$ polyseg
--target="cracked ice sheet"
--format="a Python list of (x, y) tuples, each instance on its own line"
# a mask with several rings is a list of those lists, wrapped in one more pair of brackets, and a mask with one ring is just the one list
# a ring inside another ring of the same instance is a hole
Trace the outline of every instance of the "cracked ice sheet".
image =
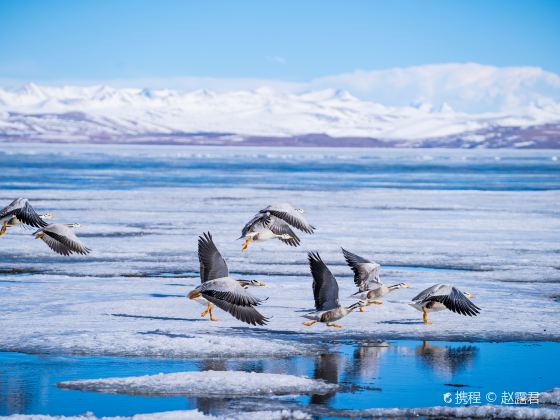
[[(323, 338), (406, 338), (460, 340), (560, 340), (559, 306), (560, 276), (558, 237), (560, 218), (557, 207), (560, 197), (558, 191), (504, 191), (377, 189), (294, 190), (288, 174), (275, 188), (241, 186), (220, 187), (204, 186), (88, 190), (86, 184), (63, 190), (52, 184), (42, 189), (39, 173), (34, 189), (2, 190), (0, 201), (9, 203), (16, 195), (29, 197), (37, 211), (51, 211), (59, 222), (80, 222), (85, 226), (76, 233), (94, 252), (89, 256), (62, 257), (52, 253), (42, 242), (31, 239), (30, 232), (15, 227), (2, 237), (0, 283), (0, 349), (12, 351), (171, 357), (242, 357), (283, 356), (314, 351), (314, 343)], [(344, 264), (339, 246), (382, 263), (381, 278), (387, 283), (409, 282), (413, 287), (389, 294), (383, 305), (368, 307), (365, 313), (354, 313), (341, 320), (342, 331), (319, 326), (304, 327), (300, 315), (313, 305), (310, 275), (306, 260), (306, 251), (318, 251), (339, 280), (341, 303), (351, 305), (354, 289), (351, 272)], [(264, 280), (268, 287), (251, 289), (258, 296), (271, 298), (258, 308), (272, 319), (265, 328), (250, 327), (217, 310), (218, 323), (199, 318), (203, 307), (183, 297), (198, 284), (197, 234), (210, 230), (234, 277)], [(295, 249), (274, 241), (251, 245), (247, 253), (240, 253), (239, 229), (259, 209), (281, 199), (306, 209), (308, 220), (319, 228), (314, 236), (301, 234), (302, 246)], [(483, 309), (477, 318), (462, 317), (447, 311), (429, 315), (434, 325), (421, 325), (421, 314), (404, 303), (424, 288), (439, 282), (451, 283), (476, 295), (474, 302)], [(319, 186), (328, 189), (330, 173), (326, 173)], [(140, 170), (134, 176), (149, 176)], [(98, 176), (113, 176), (111, 171)]]
[(62, 382), (58, 384), (60, 388), (103, 393), (137, 395), (170, 395), (209, 396), (224, 396), (231, 397), (310, 394), (322, 394), (336, 390), (339, 386), (317, 380), (291, 375), (236, 371), (205, 371), (201, 372), (186, 372), (128, 377), (93, 379)]

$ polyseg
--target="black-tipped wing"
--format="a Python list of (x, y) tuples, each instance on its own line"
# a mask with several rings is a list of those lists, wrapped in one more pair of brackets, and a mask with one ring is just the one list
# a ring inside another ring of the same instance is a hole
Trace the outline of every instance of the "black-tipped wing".
[(44, 227), (48, 225), (36, 212), (30, 204), (30, 203), (26, 201), (23, 207), (15, 214), (18, 219), (23, 223), (30, 226), (38, 228)]
[(87, 247), (82, 244), (74, 238), (70, 238), (66, 236), (53, 232), (45, 230), (42, 239), (52, 250), (62, 255), (68, 256), (74, 253), (85, 255), (92, 251)]
[(225, 261), (215, 245), (209, 232), (199, 237), (198, 244), (198, 254), (200, 265), (200, 275), (202, 283), (219, 278), (228, 277), (229, 273), (227, 265)]
[(379, 277), (379, 264), (370, 261), (364, 258), (350, 252), (342, 248), (343, 254), (348, 265), (354, 271), (354, 282), (361, 292), (369, 290), (374, 286), (377, 287), (381, 284)]
[(313, 290), (315, 302), (315, 307), (317, 311), (323, 311), (333, 309), (339, 307), (338, 295), (339, 293), (337, 281), (331, 272), (322, 260), (318, 253), (308, 253), (308, 257), (310, 268), (313, 278)]
[(209, 302), (214, 304), (221, 309), (229, 313), (237, 319), (251, 325), (266, 325), (268, 319), (251, 306), (243, 306), (237, 305), (226, 300), (223, 300), (216, 296), (208, 293), (207, 291), (201, 293)]
[(280, 219), (275, 217), (270, 217), (269, 222), (267, 227), (274, 233), (278, 235), (288, 235), (292, 238), (289, 239), (279, 238), (283, 243), (296, 247), (300, 245), (300, 239), (290, 227), (287, 223)]
[(295, 209), (290, 205), (286, 203), (272, 205), (260, 211), (260, 213), (269, 214), (277, 217), (283, 220), (292, 226), (302, 231), (310, 234), (314, 233), (315, 227), (308, 223), (303, 216), (303, 214)]
[(451, 287), (451, 290), (449, 294), (437, 294), (429, 297), (424, 301), (433, 301), (441, 303), (448, 309), (452, 311), (464, 315), (471, 316), (475, 316), (480, 312), (480, 308), (475, 305), (460, 291), (454, 287)]

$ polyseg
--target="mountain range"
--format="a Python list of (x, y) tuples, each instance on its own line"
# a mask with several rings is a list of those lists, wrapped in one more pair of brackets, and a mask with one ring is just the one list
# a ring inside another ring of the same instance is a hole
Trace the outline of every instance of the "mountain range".
[(560, 103), (555, 101), (531, 102), (509, 111), (471, 113), (455, 110), (445, 103), (434, 106), (428, 103), (417, 102), (406, 106), (389, 106), (356, 97), (346, 90), (326, 89), (298, 92), (282, 92), (269, 88), (220, 92), (207, 90), (182, 91), (162, 89), (117, 88), (104, 85), (88, 86), (44, 86), (30, 83), (18, 88), (0, 88), (0, 141), (17, 141), (201, 144), (405, 147), (464, 147), (560, 148)]

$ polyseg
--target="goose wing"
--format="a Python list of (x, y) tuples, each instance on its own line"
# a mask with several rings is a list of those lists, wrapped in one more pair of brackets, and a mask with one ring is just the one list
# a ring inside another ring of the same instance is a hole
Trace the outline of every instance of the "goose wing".
[(300, 245), (300, 239), (286, 222), (272, 215), (269, 219), (268, 227), (274, 234), (281, 235), (288, 235), (292, 238), (290, 239), (279, 238), (282, 242), (288, 245), (296, 247)]
[(5, 218), (9, 216), (14, 216), (22, 223), (30, 226), (39, 228), (47, 226), (47, 224), (36, 212), (31, 205), (27, 199), (23, 198), (18, 198), (11, 203), (0, 211), (0, 219)]
[(213, 241), (211, 234), (208, 232), (200, 236), (198, 242), (198, 254), (200, 265), (200, 271), (201, 283), (220, 278), (228, 277), (229, 271), (226, 263)]
[(433, 301), (441, 303), (448, 309), (458, 314), (469, 316), (477, 316), (481, 309), (474, 304), (460, 291), (454, 287), (450, 287), (449, 291), (445, 293), (438, 292), (438, 293), (428, 297), (423, 301)]
[(354, 281), (360, 292), (369, 290), (382, 284), (379, 277), (380, 265), (350, 252), (342, 248), (343, 254), (348, 265), (354, 271)]
[[(431, 296), (438, 293), (438, 291), (441, 295), (441, 293), (445, 294), (446, 293), (445, 289), (449, 287), (448, 286), (441, 284), (436, 284), (424, 290), (412, 299), (412, 301), (416, 301), (420, 302)], [(447, 292), (450, 292), (450, 289), (448, 289)]]
[(305, 219), (302, 213), (298, 211), (289, 204), (287, 203), (280, 203), (271, 205), (264, 209), (260, 211), (260, 213), (269, 214), (277, 217), (283, 220), (292, 226), (302, 231), (310, 234), (314, 233), (315, 227), (308, 223)]
[(75, 253), (85, 255), (91, 252), (91, 249), (82, 244), (73, 231), (67, 226), (60, 224), (51, 224), (42, 229), (39, 230), (33, 234), (42, 233), (44, 234), (41, 239), (54, 251), (59, 254), (67, 256)]
[(318, 253), (308, 253), (308, 257), (310, 268), (313, 278), (313, 289), (316, 311), (324, 311), (340, 307), (338, 299), (339, 291), (337, 282), (335, 278), (323, 261)]
[(253, 325), (265, 325), (269, 320), (253, 307), (260, 304), (262, 300), (253, 296), (236, 281), (226, 276), (226, 278), (211, 280), (203, 284), (199, 290), (203, 297), (221, 309), (229, 313), (237, 319), (243, 322)]

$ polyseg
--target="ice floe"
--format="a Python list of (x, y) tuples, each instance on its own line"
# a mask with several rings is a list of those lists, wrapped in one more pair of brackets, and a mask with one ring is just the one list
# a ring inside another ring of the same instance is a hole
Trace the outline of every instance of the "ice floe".
[(542, 392), (541, 392), (539, 396), (539, 402), (542, 404), (560, 405), (560, 388), (554, 388), (548, 391)]
[(201, 371), (199, 372), (184, 372), (133, 377), (94, 379), (61, 382), (57, 386), (67, 389), (105, 393), (137, 395), (183, 395), (207, 397), (212, 396), (226, 396), (230, 397), (308, 394), (323, 394), (337, 389), (337, 385), (327, 383), (321, 380), (317, 380), (292, 375), (235, 371)]

